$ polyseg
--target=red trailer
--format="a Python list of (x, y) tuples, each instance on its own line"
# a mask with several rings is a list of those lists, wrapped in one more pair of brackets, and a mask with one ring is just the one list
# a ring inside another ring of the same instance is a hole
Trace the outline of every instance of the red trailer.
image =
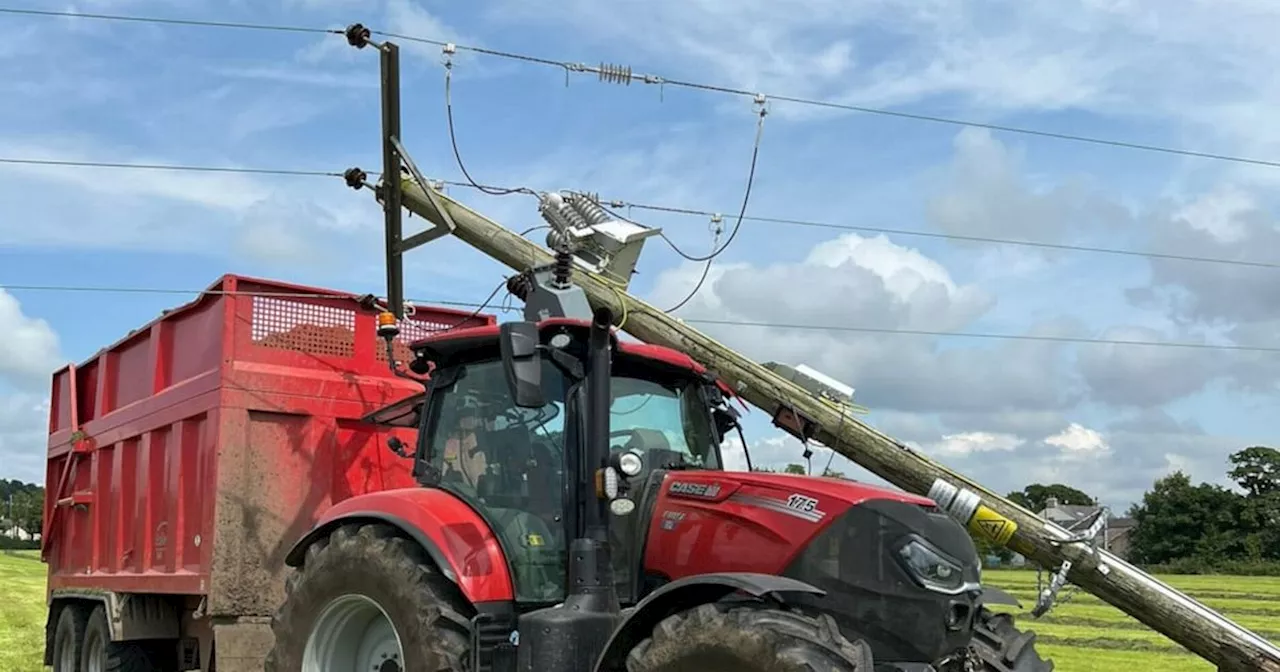
[[(387, 449), (391, 428), (361, 422), (367, 413), (422, 390), (420, 384), (393, 376), (375, 326), (381, 308), (371, 297), (227, 274), (191, 303), (171, 310), (82, 363), (58, 370), (52, 380), (43, 556), (48, 565), (46, 660), (58, 672), (90, 668), (73, 661), (90, 654), (126, 662), (125, 671), (160, 664), (162, 669), (199, 670), (259, 670), (272, 641), (268, 622), (284, 595), (285, 554), (330, 506), (357, 494), (412, 485), (411, 462)], [(410, 360), (407, 344), (445, 327), (496, 324), (495, 316), (421, 305), (400, 323), (396, 359)], [(411, 447), (413, 436), (400, 436)]]

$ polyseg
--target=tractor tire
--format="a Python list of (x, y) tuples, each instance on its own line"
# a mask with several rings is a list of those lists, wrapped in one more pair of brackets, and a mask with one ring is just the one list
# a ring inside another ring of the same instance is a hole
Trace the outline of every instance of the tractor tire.
[(386, 524), (345, 524), (307, 549), (303, 565), (286, 580), (286, 596), (271, 623), (275, 641), (265, 663), (266, 672), (349, 672), (353, 670), (384, 672), (455, 672), (463, 670), (469, 654), (469, 605), (429, 559), (423, 549)]
[(649, 638), (642, 641), (633, 648), (625, 661), (628, 672), (873, 672), (871, 649), (863, 641), (851, 642), (842, 635), (834, 620), (825, 615), (811, 617), (794, 612), (756, 606), (733, 606), (705, 604), (693, 609), (670, 616), (657, 624)]
[(102, 605), (97, 605), (91, 612), (85, 627), (79, 668), (83, 672), (98, 670), (105, 672), (166, 672), (163, 668), (159, 665), (147, 643), (130, 641), (116, 642), (111, 641), (105, 610)]
[(983, 672), (1051, 672), (1055, 669), (1052, 660), (1042, 659), (1035, 647), (1036, 634), (1032, 631), (1021, 631), (1015, 627), (1013, 617), (1006, 613), (996, 614), (984, 607), (980, 611), (976, 620), (971, 647), (981, 660)]
[(52, 660), (52, 672), (79, 672), (83, 669), (81, 665), (81, 658), (88, 618), (88, 610), (78, 603), (67, 603), (60, 609), (53, 636), (51, 656)]

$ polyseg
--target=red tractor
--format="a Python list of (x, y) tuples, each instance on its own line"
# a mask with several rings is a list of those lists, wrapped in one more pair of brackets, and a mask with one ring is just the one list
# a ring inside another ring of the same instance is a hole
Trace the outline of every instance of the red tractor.
[(1035, 652), (1033, 637), (982, 606), (997, 598), (980, 584), (980, 559), (966, 530), (927, 498), (841, 479), (725, 470), (720, 445), (739, 424), (730, 389), (689, 357), (671, 349), (617, 340), (607, 309), (582, 320), (585, 301), (561, 270), (525, 284), (526, 321), (447, 331), (416, 343), (410, 369), (424, 379), (427, 391), (374, 413), (371, 421), (419, 428), (413, 450), (392, 439), (391, 450), (410, 459), (420, 487), (360, 495), (334, 505), (288, 556), (287, 596), (272, 624), (276, 641), (266, 669), (292, 672), (379, 671), (564, 672), (678, 670), (1006, 671), (1039, 672), (1053, 668)]

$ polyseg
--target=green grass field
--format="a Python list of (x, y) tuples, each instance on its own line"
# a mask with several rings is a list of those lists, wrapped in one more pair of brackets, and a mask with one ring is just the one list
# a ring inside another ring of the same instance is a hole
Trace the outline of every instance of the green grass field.
[[(1188, 652), (1179, 645), (1088, 593), (1076, 590), (1070, 599), (1039, 619), (1028, 616), (1018, 618), (1019, 628), (1035, 630), (1038, 637), (1038, 649), (1056, 662), (1055, 669), (1067, 672), (1101, 672), (1121, 669), (1158, 670), (1165, 672), (1214, 671), (1214, 666)], [(1161, 576), (1163, 580), (1265, 638), (1280, 643), (1280, 577), (1196, 576)], [(1036, 573), (1026, 571), (988, 571), (983, 572), (985, 581), (1011, 592), (1029, 610), (1036, 598)]]
[(4, 596), (3, 606), (0, 606), (0, 669), (9, 672), (44, 672), (42, 663), (45, 616), (45, 588), (46, 566), (41, 562), (37, 551), (0, 551), (0, 595)]
[[(1091, 595), (1077, 591), (1070, 600), (1040, 619), (1019, 618), (1019, 626), (1037, 631), (1040, 651), (1055, 661), (1057, 670), (1065, 672), (1112, 672), (1117, 669), (1158, 670), (1162, 672), (1213, 671), (1213, 666)], [(0, 592), (7, 598), (0, 612), (0, 670), (7, 672), (42, 672), (45, 568), (34, 551), (0, 552)], [(1265, 637), (1280, 643), (1280, 577), (1172, 576), (1163, 579)], [(1029, 608), (1035, 601), (1035, 573), (1019, 571), (987, 571), (984, 579), (1011, 592)]]

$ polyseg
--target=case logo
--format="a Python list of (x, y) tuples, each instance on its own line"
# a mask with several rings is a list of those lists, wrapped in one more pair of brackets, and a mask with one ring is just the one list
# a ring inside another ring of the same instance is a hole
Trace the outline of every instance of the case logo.
[(721, 486), (717, 483), (705, 483), (693, 482), (673, 481), (668, 489), (668, 493), (674, 496), (681, 496), (703, 498), (711, 499), (716, 497), (721, 490)]

